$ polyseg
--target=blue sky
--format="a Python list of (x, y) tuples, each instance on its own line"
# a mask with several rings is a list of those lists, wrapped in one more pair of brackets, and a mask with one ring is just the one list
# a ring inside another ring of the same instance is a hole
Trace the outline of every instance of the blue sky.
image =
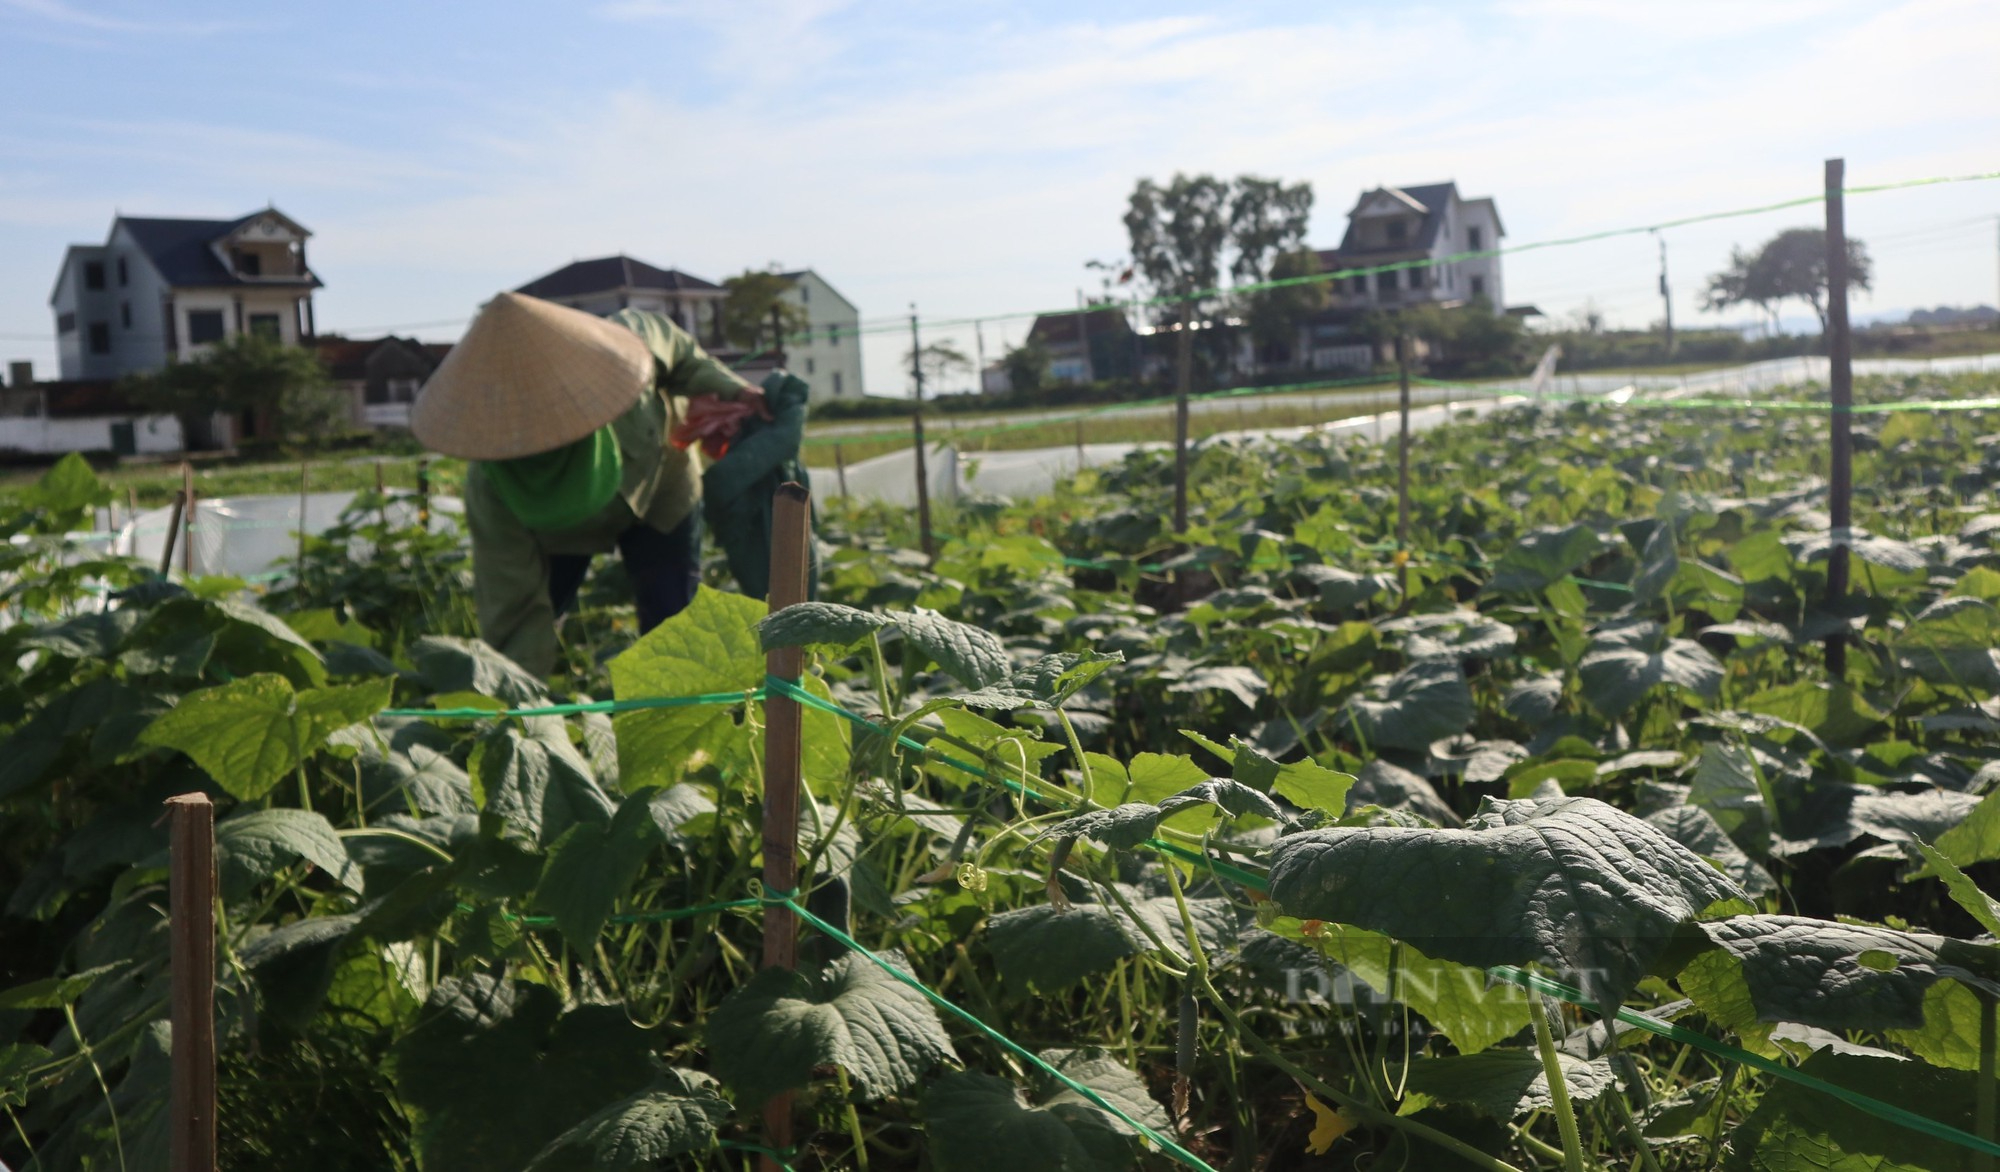
[[(1812, 193), (1825, 157), (1844, 154), (1853, 183), (2000, 170), (2000, 6), (1984, 1), (1497, 0), (1487, 4), (869, 3), (798, 1), (284, 5), (0, 0), (0, 355), (54, 364), (47, 295), (65, 244), (101, 240), (114, 213), (226, 217), (273, 202), (313, 229), (321, 330), (385, 327), (448, 339), (481, 299), (575, 258), (621, 251), (714, 279), (769, 262), (816, 267), (875, 320), (908, 312), (952, 318), (1067, 304), (1098, 279), (1082, 263), (1123, 252), (1123, 202), (1135, 178), (1187, 170), (1311, 180), (1318, 194), (1313, 241), (1331, 246), (1359, 190), (1455, 178), (1467, 194), (1495, 196), (1513, 245)], [(1997, 300), (2000, 181), (1854, 198), (1849, 227), (1875, 250), (1878, 286), (1858, 313)], [(1507, 297), (1563, 315), (1592, 302), (1618, 323), (1656, 320), (1656, 244), (1640, 237), (1510, 258)], [(1818, 216), (1808, 208), (1669, 233), (1678, 322), (1696, 322), (1699, 281), (1730, 249)], [(899, 394), (895, 337), (869, 344), (870, 390)], [(988, 355), (1025, 329), (1017, 320), (986, 328)]]

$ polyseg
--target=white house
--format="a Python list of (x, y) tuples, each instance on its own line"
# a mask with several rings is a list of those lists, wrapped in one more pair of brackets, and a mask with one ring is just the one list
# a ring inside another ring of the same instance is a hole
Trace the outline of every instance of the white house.
[(1497, 252), (1504, 231), (1492, 197), (1464, 198), (1450, 181), (1402, 188), (1383, 187), (1362, 193), (1348, 217), (1348, 226), (1340, 247), (1316, 252), (1321, 273), (1423, 262), (1409, 267), (1337, 277), (1329, 280), (1327, 307), (1302, 329), (1298, 351), (1312, 370), (1367, 370), (1381, 357), (1355, 327), (1362, 312), (1432, 303), (1449, 306), (1483, 303), (1497, 313), (1505, 306), (1500, 257)]
[(1463, 198), (1454, 181), (1401, 188), (1384, 187), (1363, 193), (1348, 216), (1349, 224), (1339, 248), (1317, 253), (1322, 273), (1426, 260), (1429, 265), (1340, 278), (1330, 282), (1331, 304), (1336, 308), (1354, 309), (1403, 306), (1423, 302), (1464, 303), (1482, 299), (1497, 311), (1505, 306), (1500, 257), (1494, 253), (1505, 233), (1492, 197)]
[(858, 308), (811, 268), (782, 274), (792, 283), (783, 297), (805, 312), (809, 326), (802, 336), (786, 339), (785, 357), (788, 368), (808, 382), (814, 399), (862, 397), (864, 389)]
[(193, 357), (207, 345), (244, 332), (263, 332), (288, 344), (299, 344), (314, 334), (312, 296), (321, 283), (307, 266), (305, 244), (312, 233), (273, 207), (232, 220), (116, 217), (104, 245), (73, 245), (66, 251), (50, 300), (56, 327), (60, 376), (66, 380), (110, 379), (161, 368), (171, 360)]

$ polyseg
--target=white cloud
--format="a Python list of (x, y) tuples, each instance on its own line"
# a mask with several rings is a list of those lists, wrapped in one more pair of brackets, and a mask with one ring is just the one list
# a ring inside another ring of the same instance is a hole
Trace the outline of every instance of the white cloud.
[(100, 32), (148, 35), (206, 34), (238, 26), (230, 22), (198, 22), (150, 19), (134, 19), (107, 15), (58, 0), (0, 0), (0, 6), (55, 24)]

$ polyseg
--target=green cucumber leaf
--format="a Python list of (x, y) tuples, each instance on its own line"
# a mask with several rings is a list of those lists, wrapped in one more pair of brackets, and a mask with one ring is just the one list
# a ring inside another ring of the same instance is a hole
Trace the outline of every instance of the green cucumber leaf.
[(1492, 801), (1463, 829), (1385, 827), (1318, 830), (1283, 837), (1272, 847), (1271, 898), (1285, 914), (1369, 928), (1408, 942), (1429, 955), (1482, 968), (1539, 961), (1550, 964), (1603, 1006), (1616, 1006), (1651, 967), (1680, 928), (1718, 903), (1745, 900), (1742, 891), (1707, 862), (1650, 824), (1591, 798), (1565, 798), (1545, 801)]
[[(1503, 1121), (1553, 1106), (1549, 1082), (1540, 1054), (1528, 1049), (1487, 1049), (1478, 1053), (1416, 1059), (1408, 1068), (1408, 1090), (1438, 1101), (1466, 1104)], [(1616, 1089), (1609, 1058), (1584, 1059), (1565, 1052), (1557, 1052), (1564, 1083), (1573, 1102), (1588, 1102)]]
[[(1043, 1076), (1044, 1090), (1054, 1090), (1032, 1101), (1014, 1084), (1000, 1077), (961, 1071), (937, 1078), (921, 1102), (930, 1158), (940, 1172), (1113, 1172), (1132, 1167), (1141, 1150), (1138, 1136), (1128, 1124), (1067, 1086)], [(1089, 1088), (1133, 1120), (1166, 1135), (1171, 1127), (1165, 1110), (1149, 1094), (1141, 1078), (1101, 1052), (1092, 1050), (1049, 1050), (1040, 1056), (1068, 1077)]]
[(714, 1079), (702, 1072), (670, 1067), (646, 1090), (612, 1103), (558, 1136), (527, 1167), (526, 1172), (632, 1172), (654, 1168), (671, 1158), (710, 1149), (717, 1139), (717, 1128), (728, 1119), (732, 1106), (721, 1095)]
[[(932, 1067), (957, 1057), (937, 1012), (923, 995), (858, 954), (847, 953), (815, 975), (768, 967), (729, 995), (708, 1015), (705, 1039), (714, 1071), (747, 1103), (760, 1103), (784, 1091), (806, 1087), (816, 1066), (836, 1065), (844, 1069), (863, 1098), (878, 1098), (910, 1089)], [(889, 953), (890, 964), (905, 967), (899, 954)]]
[(217, 870), (225, 898), (239, 897), (256, 883), (268, 879), (300, 857), (357, 895), (364, 892), (362, 869), (350, 856), (330, 821), (315, 812), (281, 806), (260, 810), (243, 810), (223, 819), (214, 827)]
[(201, 766), (222, 789), (242, 801), (261, 797), (293, 771), (333, 733), (386, 707), (393, 683), (388, 679), (296, 692), (286, 677), (273, 673), (260, 673), (186, 695), (174, 709), (158, 717), (139, 736), (140, 743), (181, 750)]
[[(687, 608), (662, 623), (609, 663), (615, 692), (619, 698), (668, 697), (753, 690), (763, 683), (766, 661), (756, 634), (756, 624), (769, 612), (766, 603), (724, 590), (702, 589)], [(736, 730), (735, 706), (719, 704), (619, 712), (614, 717), (622, 784), (630, 790), (676, 782), (695, 759), (715, 756)]]

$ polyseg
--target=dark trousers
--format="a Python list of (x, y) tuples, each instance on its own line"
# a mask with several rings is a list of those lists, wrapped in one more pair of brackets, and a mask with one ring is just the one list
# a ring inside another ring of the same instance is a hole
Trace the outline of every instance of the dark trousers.
[[(642, 634), (689, 606), (700, 581), (700, 512), (698, 507), (670, 532), (663, 533), (640, 521), (619, 536), (617, 546), (634, 589), (639, 626)], [(587, 555), (550, 555), (549, 594), (558, 617), (572, 610), (593, 558)]]

